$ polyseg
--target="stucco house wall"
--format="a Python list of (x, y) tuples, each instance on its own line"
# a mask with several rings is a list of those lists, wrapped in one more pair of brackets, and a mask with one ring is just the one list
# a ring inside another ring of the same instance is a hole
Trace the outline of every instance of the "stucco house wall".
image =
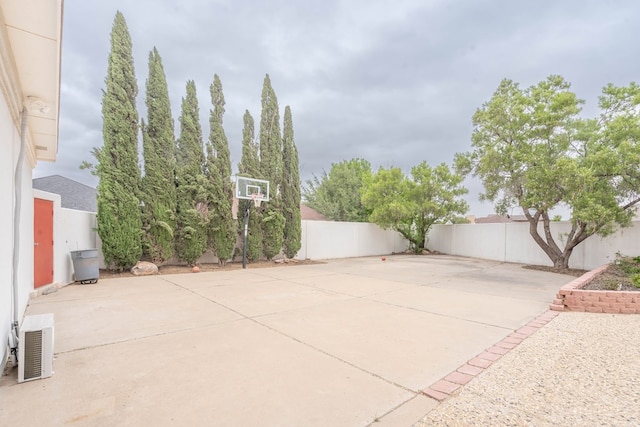
[[(6, 347), (13, 317), (13, 303), (14, 299), (12, 289), (14, 264), (14, 224), (18, 227), (18, 232), (20, 243), (17, 248), (18, 252), (17, 278), (18, 284), (18, 315), (21, 319), (29, 299), (29, 295), (33, 287), (33, 202), (31, 194), (31, 170), (30, 160), (25, 157), (22, 162), (22, 184), (17, 183), (14, 175), (18, 162), (18, 157), (20, 146), (20, 135), (13, 122), (6, 103), (0, 102), (0, 141), (3, 155), (0, 155), (0, 228), (3, 237), (0, 241), (0, 338), (2, 345), (2, 352), (0, 356), (1, 368), (6, 360)], [(16, 185), (22, 196), (22, 207), (19, 220), (13, 216), (16, 205), (15, 194)]]
[[(62, 0), (0, 0), (0, 236), (0, 341), (0, 372), (4, 369), (9, 353), (9, 338), (14, 320), (21, 323), (31, 293), (34, 287), (33, 272), (33, 216), (32, 171), (38, 161), (56, 161), (58, 141), (58, 120), (60, 77), (60, 57), (62, 26)], [(24, 147), (24, 155), (20, 156), (20, 146)], [(17, 303), (14, 307), (14, 287)], [(18, 263), (14, 270), (14, 259)]]

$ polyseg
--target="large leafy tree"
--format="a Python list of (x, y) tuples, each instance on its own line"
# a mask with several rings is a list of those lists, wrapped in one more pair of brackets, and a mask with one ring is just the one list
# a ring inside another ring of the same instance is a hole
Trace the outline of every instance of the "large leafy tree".
[(157, 264), (161, 264), (172, 257), (174, 244), (174, 231), (176, 227), (175, 151), (174, 126), (171, 111), (165, 74), (160, 56), (155, 47), (149, 54), (149, 74), (146, 84), (146, 101), (148, 120), (146, 124), (142, 122), (144, 167), (145, 172), (142, 182), (141, 199), (143, 203), (142, 213), (144, 234), (143, 241), (146, 254)]
[(293, 258), (300, 249), (301, 245), (300, 183), (299, 174), (299, 161), (297, 149), (295, 143), (291, 110), (289, 106), (286, 106), (284, 115), (283, 138), (283, 169), (282, 192), (282, 209), (285, 219), (283, 247), (284, 252), (287, 257)]
[(451, 171), (445, 163), (432, 168), (423, 162), (411, 169), (411, 178), (405, 176), (399, 168), (381, 169), (373, 176), (371, 183), (364, 191), (362, 199), (365, 206), (371, 210), (370, 221), (386, 229), (390, 228), (397, 231), (410, 242), (415, 251), (419, 252), (425, 249), (426, 237), (432, 225), (449, 221), (466, 212), (468, 208), (467, 203), (459, 197), (467, 193), (467, 189), (462, 186), (463, 177)]
[(199, 120), (199, 110), (194, 81), (188, 81), (186, 87), (186, 96), (182, 99), (180, 123), (180, 135), (177, 146), (176, 175), (177, 220), (176, 251), (180, 259), (192, 265), (196, 262), (205, 251), (207, 240), (206, 227), (208, 220), (208, 182), (203, 172), (204, 158), (202, 132)]
[[(553, 75), (538, 84), (524, 89), (511, 80), (503, 80), (490, 100), (477, 110), (473, 117), (472, 151), (457, 156), (457, 164), (461, 172), (471, 172), (482, 180), (485, 190), (481, 197), (495, 202), (497, 211), (503, 214), (512, 208), (520, 208), (528, 221), (530, 235), (551, 260), (555, 268), (568, 268), (570, 256), (577, 245), (594, 234), (606, 235), (612, 233), (618, 226), (629, 226), (640, 198), (640, 89), (634, 82), (626, 87), (606, 86), (599, 100), (601, 115), (596, 119), (584, 119), (580, 117), (582, 101), (570, 90), (570, 84), (559, 76)], [(571, 230), (566, 234), (554, 236), (551, 227), (550, 211), (558, 206), (570, 209)]]
[(138, 116), (136, 108), (136, 96), (138, 91), (135, 74), (131, 39), (124, 16), (118, 11), (115, 17), (111, 34), (111, 49), (108, 60), (108, 68), (102, 102), (103, 128), (103, 148), (94, 152), (98, 155), (97, 173), (100, 179), (98, 187), (98, 200), (97, 227), (100, 238), (105, 262), (109, 268), (126, 269), (135, 264), (142, 254), (141, 231), (142, 226), (139, 197), (140, 191), (140, 171), (138, 163)]
[(223, 128), (223, 118), (225, 102), (221, 81), (216, 73), (213, 82), (210, 87), (210, 91), (213, 107), (210, 113), (210, 135), (207, 144), (207, 157), (205, 170), (209, 183), (209, 217), (208, 230), (209, 246), (215, 253), (221, 266), (226, 264), (227, 260), (232, 257), (236, 239), (235, 226), (231, 210), (233, 198), (233, 193), (231, 181), (231, 171), (230, 152), (227, 138)]
[(337, 221), (367, 222), (371, 211), (362, 204), (362, 193), (370, 181), (372, 175), (370, 162), (357, 158), (350, 160), (332, 164), (329, 174), (323, 172), (321, 178), (314, 176), (312, 180), (307, 180), (304, 195), (307, 205), (321, 213), (329, 219)]
[[(255, 137), (255, 127), (254, 120), (249, 111), (245, 111), (243, 119), (244, 125), (243, 132), (241, 161), (238, 165), (238, 171), (240, 175), (257, 179), (262, 179), (262, 175), (260, 169), (259, 146), (256, 142)], [(251, 201), (240, 200), (238, 212), (238, 229), (241, 235), (244, 231), (244, 210), (248, 207), (249, 211), (247, 245), (247, 258), (251, 261), (256, 261), (261, 257), (262, 253), (263, 238), (262, 225), (262, 214), (260, 209), (256, 209)]]
[(261, 103), (262, 109), (260, 127), (260, 169), (263, 177), (270, 182), (270, 200), (263, 208), (262, 222), (263, 234), (263, 252), (266, 258), (270, 259), (279, 253), (282, 247), (285, 218), (282, 213), (281, 198), (282, 176), (282, 136), (280, 131), (278, 102), (268, 74), (264, 78)]

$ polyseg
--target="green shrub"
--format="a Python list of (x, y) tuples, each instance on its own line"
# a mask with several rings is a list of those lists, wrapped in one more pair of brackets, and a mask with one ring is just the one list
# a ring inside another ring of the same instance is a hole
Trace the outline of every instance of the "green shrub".
[(630, 277), (631, 282), (636, 288), (640, 288), (640, 273), (635, 273), (637, 274), (632, 274)]
[(622, 255), (622, 254), (616, 252), (616, 258), (614, 262), (614, 265), (618, 266), (625, 274), (630, 276), (640, 274), (640, 256), (632, 257)]

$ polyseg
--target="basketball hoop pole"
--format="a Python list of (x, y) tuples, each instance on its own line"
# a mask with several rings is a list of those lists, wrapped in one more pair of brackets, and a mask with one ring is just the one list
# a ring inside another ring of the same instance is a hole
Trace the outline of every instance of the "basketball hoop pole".
[(252, 195), (251, 199), (247, 200), (245, 205), (244, 212), (244, 222), (243, 245), (243, 269), (247, 268), (246, 267), (246, 250), (247, 246), (248, 226), (248, 221), (250, 208), (252, 201), (257, 210), (258, 209), (263, 199), (263, 195), (260, 193), (256, 193)]
[(244, 211), (244, 220), (243, 243), (243, 253), (242, 268), (246, 270), (246, 263), (247, 245), (248, 225), (249, 213), (251, 202), (251, 200), (247, 200), (245, 204)]
[(240, 175), (236, 175), (235, 186), (235, 197), (239, 200), (245, 200), (244, 211), (243, 249), (242, 269), (246, 269), (247, 259), (248, 224), (251, 205), (252, 201), (257, 211), (260, 207), (261, 203), (269, 201), (269, 181)]

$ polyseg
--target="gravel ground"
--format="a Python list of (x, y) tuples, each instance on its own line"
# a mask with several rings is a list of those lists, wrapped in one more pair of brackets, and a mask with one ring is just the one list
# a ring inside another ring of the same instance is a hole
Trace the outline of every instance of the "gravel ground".
[(444, 401), (415, 426), (622, 426), (640, 426), (640, 315), (576, 313), (562, 313), (461, 389), (459, 393)]

